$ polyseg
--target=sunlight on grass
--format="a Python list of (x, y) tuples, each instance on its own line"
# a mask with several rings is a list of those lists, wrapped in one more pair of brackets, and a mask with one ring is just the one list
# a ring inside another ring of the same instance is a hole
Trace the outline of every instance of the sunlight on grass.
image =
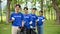
[[(6, 16), (2, 16), (2, 22), (6, 22)], [(1, 15), (0, 17), (0, 22), (1, 20)]]

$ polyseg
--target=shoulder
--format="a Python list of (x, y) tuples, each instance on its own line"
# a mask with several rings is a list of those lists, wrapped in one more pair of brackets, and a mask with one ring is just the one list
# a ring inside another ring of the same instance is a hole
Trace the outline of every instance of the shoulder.
[(39, 17), (38, 15), (37, 17)]
[(42, 16), (43, 19), (46, 19), (45, 16)]
[(38, 15), (37, 17), (39, 17)]
[(18, 13), (23, 14), (21, 12)]
[(44, 18), (45, 18), (45, 16), (41, 16)]
[(28, 14), (31, 15), (31, 14), (32, 13)]
[(36, 17), (38, 16), (36, 15), (35, 15)]
[(20, 12), (19, 12), (22, 16), (24, 14)]
[(35, 13), (35, 17), (39, 17), (36, 15)]
[(22, 15), (25, 16), (25, 14)]
[(30, 15), (32, 14), (27, 14)]

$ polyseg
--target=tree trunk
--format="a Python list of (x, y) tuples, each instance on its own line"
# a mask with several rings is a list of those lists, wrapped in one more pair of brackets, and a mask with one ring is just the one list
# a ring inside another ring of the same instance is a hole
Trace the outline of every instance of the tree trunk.
[(7, 6), (6, 17), (6, 24), (10, 23), (9, 22), (10, 10), (10, 0), (7, 0)]
[(41, 0), (41, 9), (43, 12), (43, 0)]
[(27, 6), (27, 0), (26, 1), (26, 8)]
[(0, 0), (0, 9), (1, 15), (0, 13), (1, 17), (1, 24), (2, 22), (2, 11), (1, 2), (3, 1)]
[(55, 9), (56, 13), (56, 22), (59, 23), (60, 23), (60, 9), (58, 8), (58, 4), (56, 0), (52, 0), (52, 4), (54, 9)]
[(18, 4), (20, 4), (20, 0), (18, 0)]

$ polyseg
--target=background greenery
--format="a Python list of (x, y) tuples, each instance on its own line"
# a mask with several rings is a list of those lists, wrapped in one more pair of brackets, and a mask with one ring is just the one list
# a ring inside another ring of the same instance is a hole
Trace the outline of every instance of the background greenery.
[[(55, 22), (56, 20), (56, 12), (53, 7), (52, 5), (52, 1), (50, 0), (44, 0), (43, 7), (43, 15), (46, 17), (47, 21), (46, 19), (43, 25), (43, 33), (46, 34), (60, 34), (60, 25)], [(41, 5), (40, 7), (41, 3), (41, 0), (9, 0), (11, 2), (10, 5), (10, 15), (12, 11), (13, 13), (15, 4), (19, 3), (22, 7), (21, 10), (22, 14), (23, 13), (25, 12), (23, 10), (24, 6), (29, 6), (30, 5), (27, 5), (29, 1), (30, 1), (32, 6), (31, 7), (30, 9), (29, 7), (29, 13), (31, 13), (32, 7), (36, 6), (37, 9), (36, 14), (37, 15), (39, 15), (39, 10), (41, 10)], [(6, 15), (7, 9), (7, 5), (5, 6), (4, 7), (2, 11), (4, 12), (1, 12), (0, 13), (0, 34), (11, 34), (11, 23), (7, 24), (6, 23)], [(58, 7), (60, 10), (60, 0), (54, 0), (57, 1)], [(37, 7), (36, 5), (38, 1), (39, 6)], [(1, 13), (2, 13), (2, 23), (1, 20)], [(23, 7), (23, 3), (24, 5)], [(8, 8), (9, 8), (9, 7), (8, 6)], [(37, 30), (36, 31), (37, 33)]]

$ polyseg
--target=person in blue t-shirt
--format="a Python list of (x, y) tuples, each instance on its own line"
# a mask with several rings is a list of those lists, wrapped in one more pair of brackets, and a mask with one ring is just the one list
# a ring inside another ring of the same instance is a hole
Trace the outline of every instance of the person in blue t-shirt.
[(38, 34), (43, 34), (43, 30), (42, 26), (44, 21), (45, 21), (45, 17), (43, 15), (43, 11), (39, 11), (39, 15), (37, 20), (38, 22), (37, 21), (37, 26)]
[(26, 29), (26, 34), (30, 34), (30, 23), (29, 25), (30, 21), (30, 15), (28, 13), (28, 8), (26, 7), (24, 7), (24, 26)]
[(36, 26), (36, 24), (37, 16), (35, 15), (36, 11), (36, 8), (33, 8), (32, 10), (32, 14), (29, 15), (31, 16), (30, 19), (31, 21), (30, 22), (31, 34), (33, 33), (32, 30), (35, 30)]
[(19, 9), (22, 7), (18, 4), (16, 4), (15, 8), (15, 12), (14, 12), (10, 15), (10, 19), (12, 22), (12, 34), (17, 34), (17, 31), (19, 27), (24, 27), (24, 25), (23, 18), (24, 18), (22, 13), (18, 11), (20, 10)]

